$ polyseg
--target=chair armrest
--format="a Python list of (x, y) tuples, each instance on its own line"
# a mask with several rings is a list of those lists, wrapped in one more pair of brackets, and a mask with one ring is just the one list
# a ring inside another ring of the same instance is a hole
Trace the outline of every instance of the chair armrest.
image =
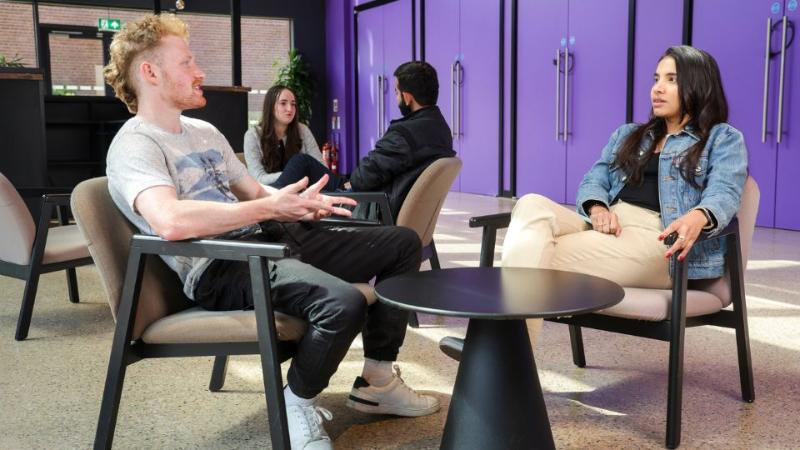
[[(694, 244), (719, 238), (733, 234), (738, 234), (739, 230), (738, 220), (735, 216), (725, 228), (718, 233), (712, 236), (707, 233), (701, 233)], [(677, 232), (673, 232), (664, 239), (664, 244), (667, 246), (672, 246), (677, 238)]]
[(738, 234), (739, 230), (738, 217), (733, 217), (726, 227), (719, 232), (710, 237), (707, 233), (702, 233), (699, 237), (697, 242), (700, 242), (734, 234)]
[(386, 193), (382, 192), (325, 192), (326, 195), (351, 198), (358, 201), (371, 202), (379, 203), (384, 201), (388, 203), (388, 197)]
[(324, 218), (314, 222), (309, 222), (312, 226), (316, 225), (333, 226), (379, 226), (384, 225), (380, 222), (382, 221), (374, 220), (359, 219), (347, 217), (331, 217)]
[(488, 215), (472, 217), (469, 221), (469, 228), (485, 227), (489, 227), (496, 230), (509, 227), (511, 215), (510, 211), (505, 213), (500, 213)]
[(56, 206), (64, 206), (69, 207), (70, 203), (71, 193), (63, 193), (59, 194), (43, 194), (43, 202), (46, 204), (52, 204)]
[(71, 194), (73, 188), (63, 187), (21, 187), (16, 189), (22, 198), (32, 198), (41, 197), (50, 194)]
[(326, 193), (329, 195), (350, 198), (356, 200), (357, 202), (374, 203), (378, 205), (380, 216), (382, 220), (380, 224), (387, 225), (394, 225), (394, 218), (390, 210), (388, 197), (385, 192), (334, 192), (332, 193)]
[(218, 240), (207, 239), (182, 241), (168, 241), (156, 236), (136, 234), (131, 239), (131, 249), (137, 248), (142, 254), (167, 255), (177, 256), (198, 257), (226, 260), (247, 261), (250, 256), (265, 257), (271, 259), (279, 259), (289, 257), (291, 253), (290, 248), (283, 244), (274, 244), (248, 241)]
[(497, 230), (508, 227), (510, 223), (511, 213), (502, 213), (473, 217), (469, 221), (470, 228), (482, 227), (483, 229), (479, 262), (480, 267), (492, 267), (494, 263), (494, 254), (496, 235)]

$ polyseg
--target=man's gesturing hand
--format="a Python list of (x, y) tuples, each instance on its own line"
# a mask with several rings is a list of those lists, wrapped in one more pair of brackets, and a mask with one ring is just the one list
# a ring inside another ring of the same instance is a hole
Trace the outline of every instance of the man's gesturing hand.
[(309, 187), (307, 176), (295, 183), (288, 185), (266, 198), (272, 203), (273, 219), (286, 222), (293, 222), (303, 220), (315, 220), (335, 214), (348, 217), (352, 214), (349, 210), (335, 205), (356, 205), (355, 200), (342, 197), (331, 197), (320, 193), (322, 187), (326, 185), (328, 178), (326, 174), (316, 183)]
[(322, 203), (324, 207), (320, 208), (314, 213), (303, 218), (302, 220), (316, 220), (334, 214), (347, 217), (351, 217), (351, 211), (347, 209), (333, 205), (349, 205), (354, 206), (358, 203), (352, 198), (331, 196), (325, 195), (320, 193), (321, 189), (328, 183), (328, 174), (322, 176), (319, 180), (300, 194), (300, 197), (311, 200), (316, 200)]

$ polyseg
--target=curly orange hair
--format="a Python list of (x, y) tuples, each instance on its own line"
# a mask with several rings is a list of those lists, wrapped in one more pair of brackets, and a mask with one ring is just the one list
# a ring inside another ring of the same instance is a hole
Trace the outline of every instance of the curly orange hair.
[(110, 46), (110, 63), (103, 68), (104, 79), (114, 90), (116, 97), (125, 103), (129, 111), (135, 114), (138, 109), (138, 102), (136, 90), (136, 77), (131, 68), (135, 66), (134, 62), (142, 55), (147, 54), (157, 47), (164, 36), (174, 35), (180, 37), (187, 41), (189, 36), (188, 25), (173, 14), (164, 13), (157, 15), (148, 15), (136, 21), (125, 24), (120, 32), (115, 35)]

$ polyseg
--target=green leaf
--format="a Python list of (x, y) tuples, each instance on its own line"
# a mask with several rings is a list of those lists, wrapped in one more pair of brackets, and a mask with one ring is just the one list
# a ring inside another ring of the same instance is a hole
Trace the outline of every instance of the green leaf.
[(273, 67), (279, 67), (277, 73), (276, 84), (285, 85), (295, 92), (297, 104), (299, 121), (306, 124), (310, 123), (312, 113), (311, 108), (311, 100), (315, 94), (314, 89), (314, 81), (301, 55), (294, 47), (288, 51), (288, 61), (283, 65), (277, 60), (273, 63)]
[(0, 67), (24, 67), (24, 64), (22, 62), (22, 58), (16, 54), (13, 58), (7, 60), (6, 55), (0, 54)]

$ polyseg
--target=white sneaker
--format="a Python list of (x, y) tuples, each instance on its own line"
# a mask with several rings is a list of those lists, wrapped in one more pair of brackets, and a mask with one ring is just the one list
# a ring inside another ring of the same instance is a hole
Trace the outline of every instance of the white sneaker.
[(428, 415), (437, 412), (440, 407), (439, 400), (432, 396), (420, 394), (405, 384), (400, 375), (400, 368), (394, 364), (395, 373), (392, 380), (388, 385), (381, 387), (372, 386), (363, 378), (359, 376), (355, 381), (346, 405), (351, 408), (362, 412), (380, 414), (389, 414), (412, 417)]
[(323, 420), (331, 421), (332, 417), (331, 412), (324, 408), (314, 405), (308, 406), (292, 405), (287, 407), (287, 414), (289, 433), (291, 444), (291, 449), (296, 450), (332, 450), (333, 446), (329, 436), (322, 425)]

